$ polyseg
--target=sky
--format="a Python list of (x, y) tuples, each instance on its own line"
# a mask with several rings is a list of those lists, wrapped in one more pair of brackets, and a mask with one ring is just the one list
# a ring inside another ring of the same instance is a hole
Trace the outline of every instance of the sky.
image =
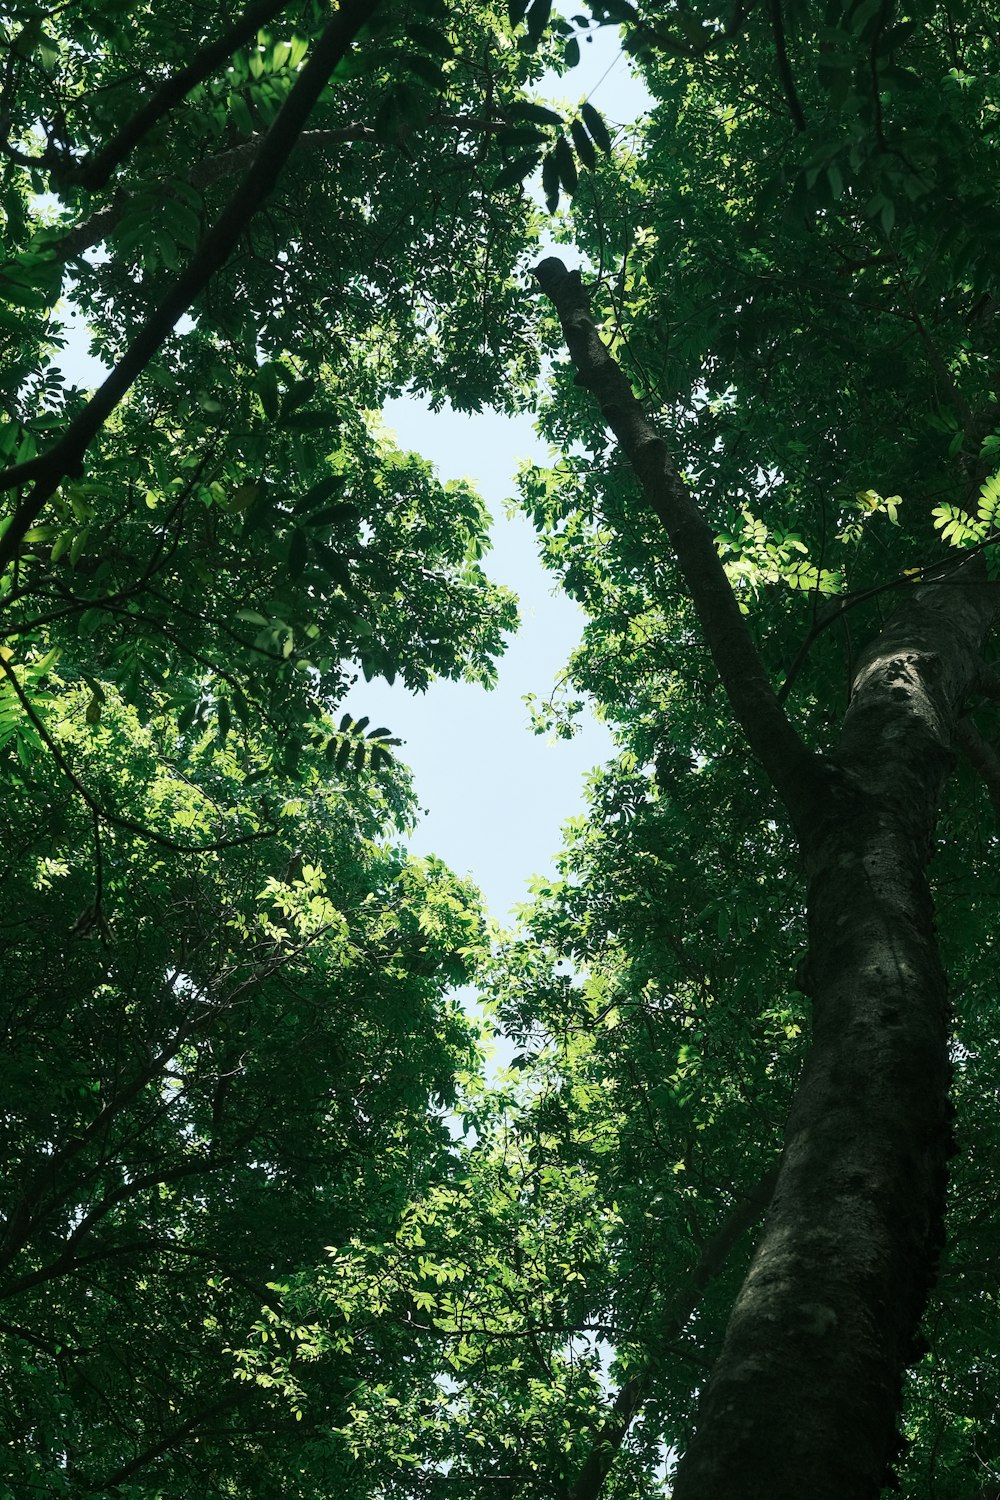
[[(516, 495), (515, 475), (520, 460), (551, 461), (528, 415), (434, 413), (418, 400), (404, 398), (388, 403), (383, 416), (402, 448), (412, 448), (434, 463), (442, 479), (472, 479), (493, 515), (493, 549), (482, 562), (489, 576), (513, 589), (520, 601), (521, 625), (499, 664), (498, 685), (490, 692), (468, 684), (437, 682), (422, 696), (383, 682), (358, 683), (344, 707), (388, 726), (405, 742), (400, 753), (413, 772), (423, 816), (409, 843), (415, 854), (439, 854), (459, 875), (471, 875), (481, 888), (492, 916), (505, 922), (514, 906), (528, 899), (531, 875), (551, 873), (566, 819), (584, 813), (586, 773), (613, 754), (612, 737), (591, 711), (582, 716), (578, 735), (569, 741), (533, 734), (524, 695), (548, 698), (582, 632), (585, 617), (538, 562), (533, 529), (524, 516), (506, 516), (505, 502)], [(613, 28), (605, 28), (592, 43), (582, 45), (580, 65), (559, 79), (542, 80), (537, 93), (575, 105), (589, 96), (610, 124), (631, 124), (650, 104), (643, 86), (631, 76)]]
[[(547, 462), (550, 456), (527, 415), (435, 413), (415, 399), (406, 397), (389, 402), (382, 415), (399, 444), (433, 461), (442, 479), (472, 479), (493, 515), (493, 546), (483, 565), (490, 576), (518, 594), (522, 623), (500, 662), (497, 687), (489, 692), (472, 684), (436, 682), (420, 696), (381, 681), (359, 682), (341, 708), (387, 727), (404, 742), (399, 754), (411, 768), (422, 815), (409, 844), (416, 855), (438, 854), (457, 874), (475, 879), (493, 916), (506, 922), (515, 906), (528, 898), (530, 877), (551, 872), (566, 820), (585, 811), (585, 778), (614, 751), (608, 729), (587, 711), (576, 737), (567, 742), (533, 734), (525, 694), (547, 700), (583, 630), (583, 613), (558, 590), (537, 559), (533, 529), (523, 516), (506, 516), (505, 503), (516, 494), (515, 475), (520, 460)], [(537, 96), (575, 106), (589, 96), (611, 126), (631, 123), (649, 106), (648, 94), (630, 73), (613, 28), (605, 28), (581, 48), (581, 63), (562, 78), (542, 79)], [(86, 353), (86, 333), (68, 316), (69, 344), (59, 363), (70, 380), (86, 385), (98, 384), (106, 371)]]

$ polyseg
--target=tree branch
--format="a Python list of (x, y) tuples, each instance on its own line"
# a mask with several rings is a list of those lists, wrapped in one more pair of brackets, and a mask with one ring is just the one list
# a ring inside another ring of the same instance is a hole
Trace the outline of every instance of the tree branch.
[[(705, 1248), (696, 1266), (675, 1293), (672, 1305), (665, 1317), (658, 1336), (664, 1346), (676, 1339), (696, 1308), (707, 1286), (720, 1273), (743, 1234), (750, 1229), (767, 1207), (777, 1182), (778, 1168), (776, 1164), (765, 1173), (737, 1205)], [(598, 1431), (585, 1465), (568, 1493), (567, 1500), (596, 1500), (632, 1422), (649, 1394), (653, 1379), (653, 1366), (647, 1366), (621, 1386), (612, 1406), (611, 1414)]]
[(79, 469), (86, 449), (176, 325), (231, 254), (244, 230), (269, 196), (333, 70), (349, 50), (357, 34), (378, 9), (379, 0), (345, 0), (317, 42), (244, 178), (160, 304), (150, 313), (121, 360), (49, 452), (0, 474), (0, 490), (34, 484), (30, 492), (18, 505), (0, 543), (0, 573), (16, 555), (24, 536), (65, 476)]
[(213, 1403), (187, 1419), (161, 1440), (144, 1451), (122, 1466), (103, 1481), (87, 1486), (89, 1493), (105, 1493), (118, 1491), (120, 1486), (133, 1475), (167, 1453), (206, 1421), (246, 1401), (256, 1389), (254, 1385), (243, 1384), (237, 1386)]
[(12, 666), (0, 654), (0, 669), (10, 684), (32, 726), (51, 754), (59, 770), (72, 786), (94, 816), (114, 827), (130, 832), (149, 842), (178, 854), (195, 854), (215, 852), (256, 842), (274, 835), (278, 830), (274, 826), (230, 838), (194, 845), (183, 844), (125, 815), (113, 812), (98, 802), (83, 782), (76, 776), (61, 749), (50, 733), (25, 692)]
[(1000, 820), (1000, 754), (992, 744), (983, 737), (968, 717), (959, 721), (955, 729), (955, 741), (969, 762), (982, 778), (986, 786), (988, 795), (995, 814)]
[(288, 0), (257, 0), (230, 27), (214, 40), (205, 44), (185, 67), (168, 77), (143, 105), (100, 150), (78, 161), (50, 143), (42, 157), (32, 157), (3, 142), (4, 155), (24, 166), (48, 171), (55, 184), (80, 186), (92, 192), (103, 188), (113, 172), (131, 153), (149, 131), (194, 88), (225, 64), (236, 51), (254, 39), (259, 29), (285, 8)]
[(796, 824), (807, 818), (820, 787), (819, 759), (805, 746), (785, 714), (769, 681), (720, 559), (713, 534), (670, 457), (665, 442), (646, 417), (625, 376), (606, 348), (591, 317), (588, 295), (578, 272), (571, 272), (555, 257), (542, 261), (534, 272), (540, 286), (556, 308), (579, 384), (593, 394), (631, 466), (649, 506), (667, 532), (731, 706), (753, 750)]
[[(113, 202), (48, 245), (47, 252), (62, 261), (78, 258), (88, 249), (106, 239), (126, 212), (132, 200), (132, 195), (119, 193)], [(248, 169), (254, 161), (265, 136), (256, 135), (228, 150), (204, 158), (194, 164), (186, 179), (193, 188), (202, 189)], [(383, 144), (372, 127), (356, 121), (344, 126), (302, 131), (295, 145), (295, 151), (316, 151), (335, 146), (354, 143)], [(510, 124), (506, 119), (479, 119), (472, 117), (440, 115), (429, 118), (426, 125), (474, 135), (488, 134)], [(170, 196), (171, 185), (164, 181), (163, 192)]]

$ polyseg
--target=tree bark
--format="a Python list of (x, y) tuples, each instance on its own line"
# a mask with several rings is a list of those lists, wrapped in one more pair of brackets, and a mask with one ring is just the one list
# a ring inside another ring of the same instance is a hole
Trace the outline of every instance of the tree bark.
[(812, 1049), (790, 1113), (778, 1183), (746, 1281), (733, 1310), (720, 1357), (702, 1396), (697, 1433), (678, 1468), (673, 1500), (876, 1500), (901, 1446), (895, 1430), (903, 1370), (915, 1355), (915, 1339), (942, 1242), (946, 1161), (951, 1149), (947, 1001), (926, 874), (941, 791), (952, 763), (952, 740), (966, 697), (975, 686), (980, 645), (997, 616), (996, 589), (984, 580), (921, 588), (898, 613), (862, 660), (838, 747), (830, 759), (829, 797), (804, 835), (810, 938), (808, 967), (814, 1014)]

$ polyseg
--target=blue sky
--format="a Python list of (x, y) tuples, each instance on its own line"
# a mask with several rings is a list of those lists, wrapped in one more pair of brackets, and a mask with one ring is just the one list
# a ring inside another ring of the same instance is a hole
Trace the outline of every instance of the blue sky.
[[(584, 620), (578, 607), (557, 591), (537, 560), (533, 530), (522, 516), (507, 517), (504, 504), (516, 493), (515, 472), (522, 458), (545, 462), (550, 458), (527, 415), (434, 413), (415, 399), (390, 401), (383, 417), (399, 443), (433, 461), (443, 479), (472, 478), (494, 516), (493, 549), (483, 562), (490, 576), (512, 588), (519, 598), (522, 623), (500, 664), (498, 685), (491, 693), (469, 684), (438, 682), (420, 696), (381, 681), (359, 682), (344, 704), (345, 710), (388, 726), (405, 743), (400, 753), (412, 769), (423, 817), (410, 842), (415, 854), (438, 854), (459, 874), (472, 876), (481, 887), (492, 915), (502, 920), (527, 896), (530, 876), (551, 870), (565, 819), (585, 811), (585, 774), (612, 753), (608, 730), (588, 712), (575, 739), (554, 741), (532, 734), (525, 694), (547, 699), (581, 633)], [(542, 80), (537, 95), (574, 106), (591, 97), (610, 125), (632, 123), (649, 104), (644, 88), (631, 76), (614, 28), (605, 28), (581, 48), (581, 63), (561, 79)], [(107, 372), (86, 354), (86, 332), (76, 328), (59, 362), (69, 379), (90, 386)]]
[[(523, 516), (507, 517), (504, 503), (516, 493), (515, 474), (521, 459), (549, 462), (548, 450), (535, 433), (530, 416), (506, 417), (492, 411), (474, 415), (431, 411), (420, 402), (407, 398), (388, 403), (383, 416), (400, 444), (433, 461), (442, 479), (472, 478), (493, 514), (493, 549), (483, 562), (488, 573), (519, 595), (522, 624), (500, 664), (498, 685), (491, 693), (470, 684), (438, 682), (420, 696), (381, 682), (359, 683), (345, 707), (389, 727), (406, 742), (400, 753), (411, 767), (424, 816), (410, 842), (415, 854), (439, 854), (458, 874), (471, 875), (482, 889), (492, 915), (503, 921), (527, 896), (530, 876), (550, 871), (561, 843), (560, 830), (567, 819), (585, 811), (585, 774), (612, 754), (609, 731), (588, 712), (574, 740), (554, 740), (532, 733), (524, 695), (547, 699), (583, 629), (583, 612), (557, 589), (538, 561), (532, 527)], [(613, 28), (606, 28), (581, 49), (580, 66), (538, 89), (574, 107), (585, 97), (591, 97), (610, 124), (630, 124), (649, 106), (648, 94), (630, 74)]]

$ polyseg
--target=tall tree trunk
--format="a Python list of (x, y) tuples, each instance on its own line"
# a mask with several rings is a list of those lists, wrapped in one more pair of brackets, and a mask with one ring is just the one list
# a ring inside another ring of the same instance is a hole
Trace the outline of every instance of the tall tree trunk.
[(943, 1236), (943, 1200), (950, 1141), (947, 996), (926, 875), (940, 795), (952, 762), (956, 726), (980, 671), (980, 649), (998, 614), (1000, 586), (989, 584), (981, 558), (972, 559), (945, 582), (916, 587), (861, 661), (838, 745), (828, 758), (806, 748), (773, 692), (722, 568), (712, 533), (670, 454), (596, 330), (581, 276), (551, 257), (536, 267), (535, 278), (556, 309), (579, 383), (593, 394), (630, 464), (646, 503), (665, 527), (736, 719), (791, 816), (807, 871), (810, 950), (807, 966), (814, 1013), (812, 1048), (791, 1110), (778, 1180), (757, 1249), (730, 1319), (721, 1355), (702, 1394), (698, 1430), (677, 1470), (673, 1500), (876, 1500), (899, 1448), (896, 1427), (903, 1371), (910, 1360)]
[(896, 1428), (903, 1370), (910, 1359), (943, 1235), (943, 1197), (951, 1134), (948, 1121), (948, 1007), (926, 874), (940, 794), (951, 764), (954, 727), (976, 679), (980, 647), (997, 614), (996, 590), (983, 581), (921, 588), (896, 615), (863, 660), (837, 749), (829, 761), (829, 796), (801, 833), (807, 875), (810, 946), (807, 981), (815, 1010), (812, 1048), (789, 1118), (778, 1183), (751, 1266), (730, 1318), (723, 1350), (702, 1396), (697, 1433), (677, 1472), (673, 1500), (874, 1500), (899, 1449)]

